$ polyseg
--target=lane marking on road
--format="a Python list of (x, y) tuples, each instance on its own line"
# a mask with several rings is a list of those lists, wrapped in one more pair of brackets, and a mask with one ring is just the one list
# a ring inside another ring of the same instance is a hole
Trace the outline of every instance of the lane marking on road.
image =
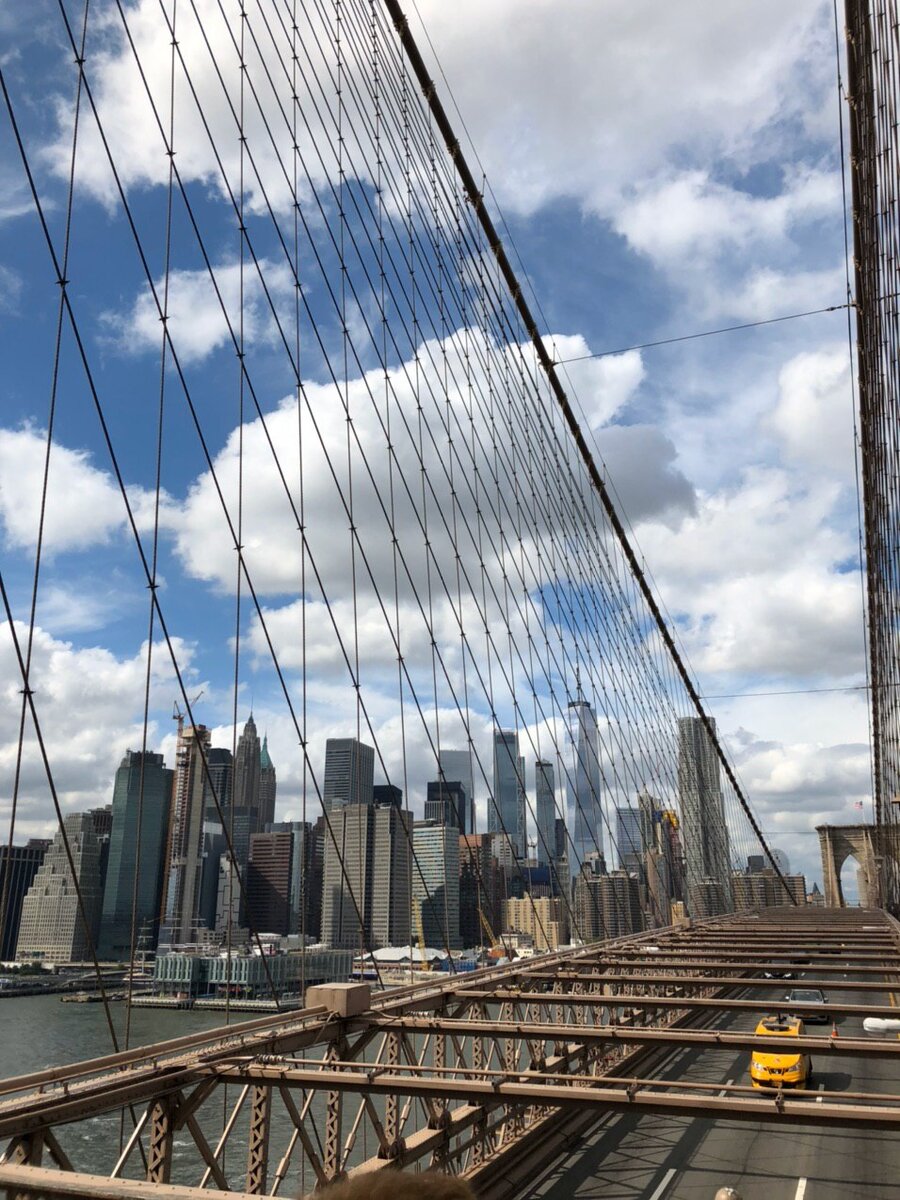
[(649, 1198), (649, 1200), (661, 1200), (670, 1182), (677, 1172), (677, 1168), (670, 1168), (666, 1173), (655, 1190)]
[(822, 1103), (823, 1101), (824, 1083), (819, 1083), (817, 1089), (819, 1093), (816, 1097), (816, 1103)]
[(807, 1184), (807, 1179), (804, 1177), (800, 1177), (798, 1181), (797, 1189), (795, 1195), (794, 1200), (804, 1200)]
[(735, 1083), (734, 1079), (728, 1079), (725, 1086), (718, 1094), (719, 1098), (720, 1097), (724, 1096), (727, 1092), (728, 1087)]

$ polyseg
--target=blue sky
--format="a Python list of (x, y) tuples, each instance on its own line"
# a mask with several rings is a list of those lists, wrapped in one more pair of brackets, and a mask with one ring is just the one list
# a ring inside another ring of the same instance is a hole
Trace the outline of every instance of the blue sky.
[[(418, 6), (453, 93), (442, 92), (458, 127), (465, 125), (503, 215), (559, 360), (844, 302), (844, 249), (832, 17), (828, 3), (681, 3), (582, 4), (527, 0), (422, 2)], [(864, 681), (847, 315), (843, 312), (568, 365), (565, 376), (704, 690), (710, 695), (842, 687)], [(64, 339), (51, 484), (52, 506), (39, 612), (38, 660), (60, 784), (68, 808), (106, 801), (115, 764), (137, 737), (148, 603), (70, 337)], [(159, 325), (96, 134), (86, 116), (79, 139), (69, 285), (121, 464), (145, 533), (150, 521), (159, 380)], [(55, 331), (57, 290), (5, 120), (0, 123), (0, 351), (3, 357), (0, 508), (4, 570), (19, 617), (26, 614)], [(853, 820), (870, 793), (865, 694), (853, 691), (710, 701), (765, 827), (796, 865), (817, 876), (814, 823)], [(234, 556), (217, 522), (215, 499), (182, 401), (169, 377), (161, 554), (164, 606), (194, 689), (206, 690), (197, 715), (230, 739)], [(3, 67), (55, 239), (62, 237), (75, 79), (56, 4), (42, 1), (2, 15)], [(156, 281), (163, 274), (166, 160), (112, 9), (93, 4), (87, 69)], [(171, 284), (176, 341), (212, 453), (233, 491), (240, 402), (236, 362), (182, 205), (174, 208)], [(297, 670), (296, 538), (270, 471), (245, 388), (245, 461), (255, 489), (245, 508), (255, 574), (285, 660)], [(237, 312), (239, 238), (203, 137), (182, 97), (176, 157), (231, 311)], [(239, 713), (254, 705), (281, 773), (282, 813), (298, 814), (301, 758), (245, 598)], [(245, 319), (254, 388), (286, 454), (295, 424), (290, 366), (249, 268), (245, 272)], [(339, 652), (321, 606), (310, 606), (316, 743), (347, 728), (346, 695)], [(247, 222), (279, 312), (289, 322), (294, 293), (258, 187), (247, 186)], [(373, 713), (388, 759), (398, 754), (397, 718), (381, 682), (396, 668), (374, 624), (363, 644)], [(159, 97), (167, 95), (168, 51), (156, 0), (126, 5)], [(227, 153), (226, 175), (237, 178), (237, 145), (203, 50), (182, 24), (183, 47)], [(312, 473), (306, 499), (324, 513), (318, 549), (334, 580), (349, 566), (333, 539), (340, 518)], [(307, 254), (301, 261), (305, 292), (331, 354), (342, 350), (337, 316)], [(13, 680), (6, 685), (0, 742), (1, 795), (10, 789), (18, 701)], [(20, 829), (23, 835), (49, 829), (50, 809), (37, 770), (27, 775)], [(172, 736), (167, 714), (176, 691), (161, 659), (154, 695), (154, 745)], [(303, 362), (315, 406), (327, 407), (328, 372), (306, 336)], [(258, 128), (261, 164), (277, 208), (282, 185)], [(361, 366), (375, 366), (357, 313)], [(331, 164), (320, 164), (312, 182), (326, 195)], [(309, 195), (306, 211), (313, 226), (326, 220)], [(356, 200), (372, 202), (371, 179), (364, 179)], [(225, 36), (208, 13), (211, 36)]]

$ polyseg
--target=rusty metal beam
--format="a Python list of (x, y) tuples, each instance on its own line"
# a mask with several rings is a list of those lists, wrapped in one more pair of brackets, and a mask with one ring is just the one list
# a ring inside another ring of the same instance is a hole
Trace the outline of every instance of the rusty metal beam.
[[(201, 1188), (168, 1184), (153, 1184), (143, 1181), (117, 1178), (31, 1166), (0, 1164), (0, 1189), (4, 1188), (27, 1193), (31, 1196), (64, 1196), (79, 1200), (150, 1200), (209, 1200), (209, 1193)], [(245, 1193), (228, 1192), (228, 1200), (249, 1200)]]
[[(681, 1028), (619, 1025), (582, 1025), (576, 1029), (569, 1025), (516, 1021), (456, 1021), (406, 1017), (399, 1018), (381, 1017), (378, 1024), (384, 1029), (434, 1033), (438, 1031), (490, 1036), (506, 1039), (533, 1039), (636, 1044), (661, 1043), (703, 1049), (719, 1049), (725, 1047), (746, 1050), (765, 1048), (772, 1050), (773, 1039), (750, 1033), (733, 1033), (716, 1030), (693, 1030)], [(881, 1058), (900, 1057), (900, 1041), (838, 1037), (797, 1037), (779, 1036), (776, 1043), (779, 1051)], [(506, 1064), (507, 1074), (514, 1074), (516, 1063), (507, 1057)]]
[(849, 965), (835, 962), (833, 957), (821, 962), (807, 964), (796, 960), (798, 956), (786, 956), (768, 962), (707, 959), (690, 960), (670, 959), (662, 955), (624, 961), (601, 958), (590, 962), (591, 967), (627, 968), (633, 972), (645, 970), (659, 970), (662, 966), (674, 971), (689, 969), (699, 971), (711, 970), (758, 971), (791, 969), (796, 972), (813, 966), (821, 975), (846, 975), (848, 971), (865, 976), (900, 976), (900, 962), (892, 968), (885, 964), (877, 967)]
[[(529, 992), (472, 993), (475, 999), (487, 999), (499, 1003), (506, 999), (520, 999), (534, 1005), (549, 1007), (562, 1003), (587, 1005), (594, 1008), (684, 1009), (688, 1010), (705, 1009), (728, 1011), (767, 1012), (784, 1007), (769, 999), (738, 999), (669, 995), (653, 995), (625, 993), (584, 995), (575, 993)], [(849, 1016), (898, 1018), (898, 1008), (887, 1005), (853, 1005), (835, 1004), (829, 999), (827, 1010), (829, 1016)], [(781, 981), (779, 990), (784, 991), (785, 981)], [(803, 1008), (798, 1005), (794, 1006), (798, 1012)]]
[(175, 1097), (171, 1095), (164, 1095), (156, 1098), (150, 1106), (149, 1119), (149, 1143), (147, 1157), (147, 1181), (152, 1183), (167, 1184), (170, 1178), (173, 1142)]
[(247, 1194), (262, 1195), (266, 1189), (271, 1109), (271, 1086), (254, 1084), (251, 1088), (250, 1097), (250, 1122), (247, 1165), (246, 1190)]
[[(794, 985), (797, 980), (769, 980), (746, 975), (721, 976), (717, 975), (677, 976), (658, 972), (639, 975), (618, 972), (605, 974), (579, 975), (571, 973), (542, 973), (531, 978), (546, 981), (584, 982), (591, 981), (609, 984), (648, 985), (667, 985), (671, 987), (763, 988), (781, 990)], [(873, 991), (885, 994), (900, 990), (900, 982), (842, 981), (804, 978), (801, 986), (833, 991)], [(460, 989), (460, 995), (467, 994)]]
[(283, 1068), (253, 1065), (244, 1069), (220, 1070), (224, 1077), (276, 1083), (283, 1087), (320, 1088), (386, 1095), (393, 1093), (415, 1096), (443, 1095), (477, 1103), (482, 1096), (500, 1103), (525, 1103), (559, 1107), (595, 1107), (597, 1111), (612, 1110), (739, 1120), (900, 1130), (900, 1103), (843, 1104), (831, 1101), (817, 1102), (809, 1092), (809, 1100), (774, 1092), (771, 1099), (759, 1093), (759, 1098), (732, 1094), (737, 1089), (727, 1089), (725, 1096), (713, 1091), (714, 1084), (702, 1092), (694, 1085), (668, 1081), (663, 1085), (680, 1091), (663, 1093), (653, 1090), (652, 1081), (635, 1080), (624, 1086), (612, 1085), (595, 1076), (584, 1077), (585, 1086), (575, 1086), (574, 1081), (554, 1083), (544, 1076), (522, 1072), (511, 1078), (502, 1072), (484, 1072), (484, 1077), (464, 1079), (383, 1071)]

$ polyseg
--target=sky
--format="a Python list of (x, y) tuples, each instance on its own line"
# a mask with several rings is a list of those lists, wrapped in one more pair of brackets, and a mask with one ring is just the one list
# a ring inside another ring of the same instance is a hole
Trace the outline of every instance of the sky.
[[(547, 333), (565, 383), (767, 835), (809, 879), (822, 879), (814, 826), (869, 818), (871, 789), (853, 422), (853, 389), (846, 309), (642, 350), (629, 347), (846, 303), (845, 237), (833, 12), (820, 0), (660, 4), (547, 0), (420, 0), (408, 14), (441, 94)], [(146, 591), (72, 337), (63, 338), (34, 652), (36, 693), (64, 809), (108, 803), (113, 772), (125, 749), (140, 746), (148, 619)], [(68, 277), (139, 530), (153, 526), (159, 324), (95, 127), (85, 118), (79, 138)], [(0, 520), (4, 573), (16, 618), (27, 621), (53, 367), (58, 291), (6, 114), (0, 122)], [(290, 519), (262, 462), (267, 447), (247, 394), (238, 398), (229, 330), (210, 294), (183, 210), (174, 210), (169, 287), (181, 361), (199, 397), (209, 450), (229, 497), (236, 493), (239, 449), (253, 485), (244, 503), (247, 553), (285, 665), (296, 670), (297, 564)], [(215, 515), (215, 488), (182, 406), (169, 406), (160, 516), (160, 590), (190, 696), (203, 691), (196, 713), (227, 745), (233, 726), (234, 554)], [(37, 0), (0, 11), (3, 71), (52, 235), (64, 243), (76, 73), (56, 2)], [(160, 279), (168, 163), (112, 6), (95, 4), (89, 34), (88, 70), (134, 214)], [(244, 600), (238, 722), (253, 708), (279, 772), (279, 816), (300, 816), (301, 755), (267, 658), (264, 631)], [(201, 129), (184, 107), (175, 154), (202, 218), (227, 307), (238, 309), (241, 280), (231, 212)], [(261, 287), (244, 276), (244, 337), (254, 347), (254, 385), (278, 446), (295, 437), (289, 384)], [(323, 604), (308, 605), (311, 741), (347, 732), (341, 654)], [(261, 227), (264, 206), (285, 204), (275, 164), (260, 153), (269, 190), (246, 184), (247, 222), (256, 222), (274, 308), (287, 312), (294, 303), (292, 280)], [(0, 733), (0, 823), (8, 820), (21, 698), (8, 636), (4, 636)], [(361, 647), (373, 687), (371, 716), (388, 748), (402, 738), (395, 712), (376, 684), (392, 659), (363, 598)], [(132, 0), (125, 8), (159, 96), (164, 98), (169, 51), (157, 0)], [(51, 832), (56, 821), (30, 734), (17, 821), (18, 838)], [(172, 755), (175, 682), (161, 652), (151, 676), (151, 745)], [(227, 130), (229, 117), (196, 31), (180, 33), (214, 126)], [(329, 509), (325, 483), (310, 470), (305, 502), (313, 515)], [(346, 570), (326, 531), (315, 549), (326, 573)], [(326, 412), (328, 381), (311, 373), (312, 409)], [(239, 143), (226, 137), (225, 175), (235, 179)], [(212, 40), (227, 38), (207, 0), (201, 5)], [(333, 414), (324, 436), (339, 450), (343, 426)], [(308, 188), (327, 182), (333, 164), (321, 163)], [(348, 596), (338, 597), (337, 623), (351, 621)], [(82, 6), (65, 5), (77, 37)], [(327, 343), (340, 335), (323, 317)], [(325, 303), (310, 283), (309, 303)]]

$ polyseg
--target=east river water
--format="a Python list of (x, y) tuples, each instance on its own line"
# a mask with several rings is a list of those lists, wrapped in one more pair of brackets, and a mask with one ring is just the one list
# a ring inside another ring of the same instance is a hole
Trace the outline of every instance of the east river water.
[[(112, 1044), (102, 1004), (61, 1003), (59, 995), (0, 998), (0, 1079), (112, 1053)], [(56, 1133), (77, 1170), (108, 1175), (118, 1156), (122, 1128), (118, 1113), (63, 1127)], [(135, 1047), (223, 1025), (225, 1013), (213, 1012), (136, 1008), (132, 1010), (130, 1046)], [(249, 1106), (245, 1106), (230, 1138), (224, 1168), (231, 1189), (243, 1191), (248, 1139)], [(221, 1087), (201, 1110), (198, 1118), (212, 1148), (216, 1146), (225, 1117), (239, 1097), (239, 1086)], [(197, 1185), (205, 1167), (188, 1131), (176, 1133), (172, 1182)], [(277, 1094), (274, 1099), (269, 1161), (270, 1181), (293, 1128)], [(312, 1188), (315, 1181), (308, 1164), (303, 1164), (299, 1146), (280, 1193), (289, 1198)], [(109, 1005), (122, 1047), (127, 1007), (121, 1001)], [(362, 1130), (349, 1162), (356, 1162), (373, 1151), (370, 1134), (365, 1139)], [(135, 1151), (126, 1175), (138, 1179), (142, 1175), (140, 1155)], [(344, 1123), (345, 1138), (352, 1124), (355, 1106), (348, 1105)], [(260, 1014), (236, 1014), (231, 1023), (253, 1019)], [(323, 1104), (317, 1096), (312, 1110), (321, 1118)], [(130, 1114), (125, 1116), (125, 1139), (132, 1128)], [(302, 1092), (294, 1095), (299, 1108), (302, 1104)]]

